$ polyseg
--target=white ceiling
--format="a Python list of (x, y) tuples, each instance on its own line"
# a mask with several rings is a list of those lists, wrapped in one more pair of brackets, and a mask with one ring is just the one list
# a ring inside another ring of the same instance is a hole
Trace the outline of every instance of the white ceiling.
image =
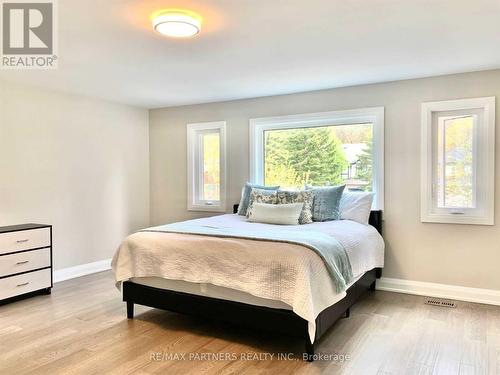
[[(52, 71), (0, 71), (0, 78), (150, 108), (263, 96), (369, 83), (496, 68), (500, 68), (500, 0), (209, 0), (84, 0), (59, 0), (59, 69)], [(204, 18), (202, 33), (196, 38), (185, 40), (167, 39), (151, 30), (149, 15), (154, 11), (167, 7), (181, 7), (199, 12)]]

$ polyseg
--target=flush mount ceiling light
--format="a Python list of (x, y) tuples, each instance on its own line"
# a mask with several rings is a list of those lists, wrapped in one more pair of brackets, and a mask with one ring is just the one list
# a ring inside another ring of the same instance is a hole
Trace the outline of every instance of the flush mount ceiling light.
[(174, 9), (175, 10), (163, 10), (155, 13), (152, 18), (153, 28), (158, 32), (169, 37), (182, 38), (192, 37), (198, 34), (201, 30), (201, 17), (191, 11)]

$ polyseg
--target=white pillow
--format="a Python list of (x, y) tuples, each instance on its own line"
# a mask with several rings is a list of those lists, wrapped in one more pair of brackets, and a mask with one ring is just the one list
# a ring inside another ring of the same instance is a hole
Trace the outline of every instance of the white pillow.
[(340, 203), (340, 216), (341, 220), (350, 220), (358, 222), (364, 224), (368, 224), (370, 214), (372, 205), (373, 197), (373, 193), (344, 191), (341, 198)]
[(253, 203), (251, 216), (248, 219), (248, 221), (272, 224), (293, 225), (299, 225), (299, 217), (303, 209), (304, 203), (278, 204)]

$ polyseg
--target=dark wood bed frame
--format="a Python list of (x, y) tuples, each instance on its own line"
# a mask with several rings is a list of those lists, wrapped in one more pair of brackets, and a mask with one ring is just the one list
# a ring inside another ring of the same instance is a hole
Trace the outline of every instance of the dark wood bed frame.
[[(127, 317), (133, 320), (134, 312), (134, 304), (138, 304), (189, 315), (200, 316), (205, 318), (227, 322), (259, 330), (263, 330), (290, 336), (305, 338), (305, 351), (308, 361), (313, 361), (315, 345), (328, 329), (341, 317), (349, 317), (351, 306), (369, 291), (375, 290), (376, 279), (381, 277), (382, 268), (374, 268), (366, 273), (346, 291), (346, 297), (321, 312), (316, 319), (316, 327), (315, 342), (311, 343), (308, 332), (308, 322), (290, 310), (272, 308), (213, 298), (146, 286), (127, 281), (123, 283), (123, 299), (127, 304)], [(371, 211), (369, 223), (376, 228), (378, 232), (382, 235), (382, 211)], [(238, 206), (234, 205), (235, 214)]]

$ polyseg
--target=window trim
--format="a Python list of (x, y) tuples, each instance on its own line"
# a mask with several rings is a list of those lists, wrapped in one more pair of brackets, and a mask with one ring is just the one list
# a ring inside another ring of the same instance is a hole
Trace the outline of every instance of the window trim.
[(315, 127), (343, 125), (351, 125), (369, 122), (373, 124), (373, 187), (374, 197), (372, 209), (383, 210), (384, 204), (384, 107), (372, 107), (357, 109), (323, 112), (293, 115), (259, 118), (249, 119), (249, 138), (250, 142), (249, 146), (250, 156), (250, 181), (254, 183), (262, 184), (264, 176), (264, 131), (271, 130)]
[[(432, 223), (471, 224), (482, 225), (494, 225), (495, 153), (495, 97), (481, 97), (476, 98), (441, 101), (423, 103), (421, 110), (421, 221)], [(433, 113), (457, 111), (470, 111), (474, 114), (478, 110), (482, 111), (482, 123), (478, 123), (475, 130), (474, 148), (475, 166), (480, 165), (483, 170), (481, 182), (477, 178), (477, 168), (474, 172), (476, 181), (476, 195), (480, 189), (482, 198), (476, 197), (478, 207), (474, 209), (464, 209), (465, 213), (457, 214), (457, 209), (449, 208), (439, 208), (434, 202), (433, 186), (434, 182), (434, 148), (433, 129)]]
[[(187, 160), (188, 166), (187, 170), (188, 186), (187, 207), (188, 211), (226, 212), (226, 121), (216, 121), (214, 122), (187, 123)], [(199, 177), (194, 174), (199, 173), (201, 161), (200, 148), (200, 143), (198, 137), (200, 133), (206, 132), (212, 130), (218, 130), (220, 135), (220, 199), (217, 204), (212, 205), (200, 204), (196, 194), (199, 193), (199, 186), (195, 186), (199, 183)]]

